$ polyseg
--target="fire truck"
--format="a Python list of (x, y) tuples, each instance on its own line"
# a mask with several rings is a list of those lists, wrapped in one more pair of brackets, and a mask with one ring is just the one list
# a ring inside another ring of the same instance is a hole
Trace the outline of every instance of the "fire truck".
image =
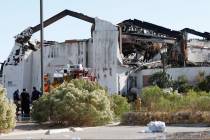
[(51, 88), (52, 89), (57, 87), (64, 82), (67, 81), (67, 82), (73, 79), (83, 79), (92, 81), (96, 81), (96, 78), (93, 72), (91, 72), (91, 69), (85, 68), (81, 65), (83, 64), (77, 64), (75, 65), (66, 65), (65, 67), (57, 69), (53, 74), (50, 78), (50, 76), (49, 74), (45, 74), (44, 77), (44, 91), (47, 92), (49, 92)]

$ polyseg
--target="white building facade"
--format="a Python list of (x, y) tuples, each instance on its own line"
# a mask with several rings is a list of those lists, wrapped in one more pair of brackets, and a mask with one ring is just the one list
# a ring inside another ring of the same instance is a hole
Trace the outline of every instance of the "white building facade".
[[(48, 74), (50, 78), (58, 68), (64, 67), (68, 64), (73, 65), (82, 63), (83, 67), (90, 68), (95, 75), (98, 82), (112, 94), (116, 93), (127, 94), (132, 88), (136, 88), (139, 92), (144, 87), (148, 85), (148, 77), (154, 73), (162, 69), (149, 69), (136, 71), (132, 67), (123, 64), (123, 57), (121, 52), (120, 35), (119, 28), (109, 22), (96, 18), (95, 19), (94, 29), (92, 31), (92, 35), (90, 39), (80, 40), (68, 40), (62, 43), (54, 42), (46, 42), (43, 50), (44, 54), (44, 74)], [(41, 86), (40, 74), (41, 73), (40, 58), (40, 50), (34, 51), (28, 50), (23, 53), (23, 46), (16, 42), (3, 69), (3, 77), (2, 82), (8, 93), (8, 98), (13, 98), (13, 92), (18, 89), (21, 91), (25, 87), (30, 94), (34, 86), (39, 90)], [(188, 60), (192, 62), (201, 62), (210, 61), (209, 42), (196, 41), (188, 42)], [(200, 71), (204, 71), (206, 74), (210, 74), (210, 70), (209, 67), (192, 67), (188, 68), (171, 68), (166, 71), (175, 79), (179, 76), (186, 75), (189, 81), (193, 83), (195, 82), (195, 77)], [(16, 57), (21, 59), (14, 65), (13, 61)], [(35, 46), (39, 48), (39, 45)]]
[[(122, 63), (121, 57), (119, 51), (119, 44), (118, 42), (119, 34), (118, 30), (116, 26), (108, 22), (95, 18), (95, 29), (92, 33), (92, 38), (85, 40), (72, 40), (66, 41), (62, 43), (52, 42), (47, 45), (46, 43), (43, 50), (44, 54), (44, 74), (53, 75), (56, 69), (64, 67), (68, 64), (72, 65), (77, 64), (82, 64), (84, 67), (89, 68), (93, 71), (98, 81), (103, 87), (107, 88), (110, 93), (116, 93), (121, 92), (124, 88), (125, 84), (118, 84), (127, 78), (119, 75), (123, 74), (128, 70), (122, 67), (125, 71), (120, 70)], [(35, 51), (29, 50), (21, 57), (21, 61), (16, 65), (5, 65), (3, 72), (3, 84), (6, 88), (8, 93), (8, 97), (11, 98), (14, 91), (18, 89), (22, 91), (23, 87), (27, 89), (30, 94), (32, 91), (32, 87), (35, 86), (38, 90), (41, 86), (40, 81), (40, 50)], [(14, 47), (9, 57), (11, 62), (14, 56), (16, 51), (21, 48), (20, 44), (15, 43)]]

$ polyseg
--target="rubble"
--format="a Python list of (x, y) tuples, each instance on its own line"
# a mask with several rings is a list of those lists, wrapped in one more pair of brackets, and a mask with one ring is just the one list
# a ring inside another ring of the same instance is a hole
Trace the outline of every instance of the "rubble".
[(33, 30), (32, 27), (29, 27), (23, 31), (19, 34), (15, 36), (16, 41), (15, 39), (15, 41), (21, 44), (27, 43), (30, 39), (33, 34)]

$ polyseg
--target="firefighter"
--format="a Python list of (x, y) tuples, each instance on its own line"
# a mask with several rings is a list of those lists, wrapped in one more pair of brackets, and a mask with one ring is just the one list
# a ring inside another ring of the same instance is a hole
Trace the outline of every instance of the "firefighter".
[(35, 88), (37, 87), (33, 87), (33, 90), (31, 98), (31, 102), (33, 103), (33, 101), (38, 100), (41, 95), (41, 93)]
[(13, 94), (13, 99), (14, 103), (16, 106), (16, 115), (18, 115), (19, 109), (19, 103), (20, 99), (19, 94), (19, 90), (17, 89)]
[(21, 108), (22, 108), (21, 112), (22, 116), (29, 117), (30, 107), (30, 98), (29, 93), (25, 90), (27, 89), (23, 89), (23, 90), (20, 96), (21, 102)]

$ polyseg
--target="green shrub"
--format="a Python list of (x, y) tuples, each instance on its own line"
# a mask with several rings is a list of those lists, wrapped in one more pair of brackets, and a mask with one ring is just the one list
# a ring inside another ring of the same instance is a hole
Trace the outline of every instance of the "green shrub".
[(200, 91), (204, 91), (209, 92), (210, 90), (210, 76), (206, 76), (205, 79), (199, 81), (199, 82), (196, 87), (197, 90)]
[(113, 111), (116, 118), (121, 118), (122, 114), (126, 112), (129, 112), (130, 108), (130, 106), (128, 102), (127, 101), (126, 97), (122, 97), (121, 95), (117, 95), (115, 94), (111, 96), (111, 107)]
[(156, 86), (152, 87), (150, 87), (144, 88), (141, 95), (143, 108), (144, 107), (149, 111), (154, 111), (171, 112), (175, 112), (179, 111), (188, 110), (195, 112), (196, 111), (210, 111), (210, 94), (206, 92), (202, 91), (201, 92), (197, 92), (193, 90), (190, 90), (184, 95), (179, 94), (175, 93), (164, 93), (161, 89)]
[(182, 75), (183, 76), (179, 76), (176, 81), (175, 79), (173, 82), (173, 88), (174, 90), (178, 90), (179, 93), (185, 93), (189, 91), (190, 89), (194, 89), (193, 88), (192, 86), (188, 84), (188, 81), (186, 76)]
[(157, 86), (149, 86), (151, 87), (147, 87), (142, 90), (141, 97), (142, 104), (143, 106), (148, 108), (150, 110), (154, 108), (156, 103), (157, 103), (160, 97), (164, 94), (162, 90)]
[(161, 88), (167, 88), (171, 86), (172, 85), (172, 81), (170, 75), (165, 72), (159, 71), (161, 72), (157, 72), (152, 75), (149, 79), (149, 83), (153, 84), (151, 85), (156, 85)]
[(52, 105), (53, 107), (52, 102), (53, 104), (52, 100), (53, 101), (50, 97), (51, 96), (44, 95), (40, 98), (39, 99), (39, 100), (33, 102), (32, 114), (32, 118), (37, 121), (40, 122), (44, 122), (50, 120), (50, 116), (51, 116), (53, 111), (52, 110)]
[(0, 133), (4, 132), (8, 132), (9, 131), (15, 127), (16, 120), (16, 116), (15, 111), (16, 113), (16, 107), (13, 103), (9, 102), (7, 98), (6, 97), (6, 93), (5, 88), (4, 90), (2, 86), (0, 86)]
[[(111, 107), (109, 97), (106, 91), (97, 84), (93, 82), (81, 80), (73, 80), (68, 83), (64, 83), (57, 88), (51, 91), (49, 95), (41, 97), (39, 101), (35, 102), (33, 105), (32, 116), (34, 120), (41, 122), (49, 120), (55, 123), (60, 123), (69, 125), (84, 126), (90, 126), (106, 124), (113, 119), (113, 112), (111, 111)], [(44, 119), (39, 119), (44, 113), (45, 115)], [(47, 110), (41, 107), (46, 106)]]
[(88, 80), (75, 79), (70, 82), (77, 88), (81, 90), (86, 90), (90, 92), (91, 92), (98, 89), (104, 89), (96, 82), (92, 82)]

